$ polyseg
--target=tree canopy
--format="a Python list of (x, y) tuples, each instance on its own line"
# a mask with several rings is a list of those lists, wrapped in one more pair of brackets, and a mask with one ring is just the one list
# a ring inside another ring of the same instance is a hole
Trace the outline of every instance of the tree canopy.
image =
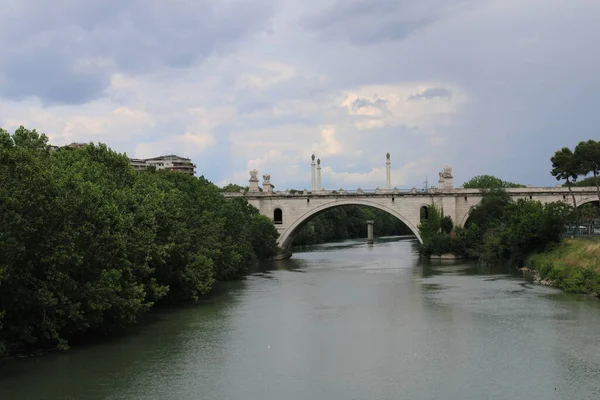
[[(589, 140), (579, 142), (573, 151), (569, 147), (564, 147), (553, 155), (551, 159), (553, 168), (551, 172), (554, 177), (558, 180), (564, 180), (569, 189), (573, 186), (595, 186), (597, 191), (597, 195), (600, 202), (600, 141)], [(585, 177), (590, 174), (593, 175), (578, 184), (574, 183), (581, 177)], [(575, 198), (573, 194), (573, 201), (575, 204)]]
[(512, 188), (525, 187), (525, 185), (515, 183), (506, 181), (491, 175), (479, 175), (472, 178), (461, 186), (464, 188), (473, 189), (491, 189), (508, 188)]
[(271, 221), (243, 199), (225, 200), (218, 187), (203, 178), (169, 171), (134, 171), (126, 156), (113, 151), (103, 144), (90, 144), (78, 149), (50, 151), (46, 136), (21, 127), (12, 134), (0, 129), (0, 354), (50, 346), (66, 347), (69, 338), (91, 331), (105, 332), (135, 321), (138, 316), (159, 302), (195, 300), (210, 291), (216, 281), (238, 278), (245, 274), (255, 261), (276, 254), (278, 234)]

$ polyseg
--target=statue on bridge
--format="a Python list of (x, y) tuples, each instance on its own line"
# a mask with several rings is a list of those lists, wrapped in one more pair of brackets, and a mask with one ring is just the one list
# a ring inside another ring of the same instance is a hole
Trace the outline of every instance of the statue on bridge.
[(273, 188), (273, 186), (270, 181), (270, 174), (266, 174), (264, 175), (263, 176), (263, 192), (266, 193), (271, 193)]
[(249, 192), (259, 192), (259, 188), (258, 183), (259, 181), (257, 177), (258, 172), (256, 169), (252, 169), (254, 170), (249, 171), (250, 175), (249, 184)]
[(446, 168), (445, 166), (439, 174), (440, 178), (453, 178), (452, 173), (452, 168), (448, 166)]
[(452, 168), (448, 166), (443, 168), (441, 172), (439, 172), (439, 189), (443, 190), (446, 189), (453, 189), (453, 183)]

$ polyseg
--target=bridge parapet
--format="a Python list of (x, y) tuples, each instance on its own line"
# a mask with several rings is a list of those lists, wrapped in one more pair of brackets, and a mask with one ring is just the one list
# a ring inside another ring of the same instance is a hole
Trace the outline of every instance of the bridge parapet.
[[(448, 189), (431, 188), (425, 189), (400, 189), (396, 188), (392, 189), (353, 189), (347, 190), (342, 188), (337, 190), (328, 190), (324, 189), (314, 191), (289, 189), (285, 191), (257, 192), (245, 191), (247, 192), (224, 192), (223, 195), (228, 198), (241, 197), (251, 198), (282, 197), (289, 197), (293, 198), (304, 197), (357, 196), (393, 196), (397, 195), (438, 196), (482, 196), (487, 190), (458, 188)], [(540, 195), (570, 195), (571, 191), (566, 187), (559, 186), (555, 187), (537, 187), (509, 188), (505, 189), (508, 195), (514, 197)], [(587, 195), (595, 195), (597, 192), (595, 187), (575, 187), (571, 190), (576, 196)]]

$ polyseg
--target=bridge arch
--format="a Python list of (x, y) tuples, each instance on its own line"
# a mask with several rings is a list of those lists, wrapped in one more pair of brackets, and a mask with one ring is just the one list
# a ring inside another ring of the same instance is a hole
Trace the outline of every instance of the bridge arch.
[(576, 202), (577, 208), (578, 208), (588, 203), (592, 203), (599, 202), (599, 200), (597, 196), (590, 196), (577, 200)]
[(351, 199), (337, 199), (320, 205), (306, 212), (298, 217), (290, 225), (281, 235), (279, 239), (280, 247), (285, 251), (289, 251), (291, 247), (296, 235), (303, 223), (312, 217), (325, 211), (334, 208), (347, 205), (364, 206), (375, 208), (381, 210), (390, 214), (397, 218), (406, 225), (421, 243), (423, 242), (417, 227), (412, 223), (406, 217), (396, 210), (383, 204), (370, 200), (353, 198)]

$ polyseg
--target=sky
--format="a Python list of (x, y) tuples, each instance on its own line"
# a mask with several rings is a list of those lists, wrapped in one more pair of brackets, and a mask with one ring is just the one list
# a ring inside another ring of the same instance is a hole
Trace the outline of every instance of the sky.
[(456, 186), (479, 174), (490, 174), (511, 181), (538, 186), (552, 186), (559, 183), (550, 175), (552, 153), (564, 146), (573, 148), (580, 140), (600, 139), (600, 0), (135, 0), (0, 0), (3, 20), (0, 32), (0, 126), (11, 131), (21, 125), (47, 134), (54, 146), (77, 142), (101, 142), (133, 159), (175, 154), (193, 159), (199, 174), (221, 186), (230, 182), (247, 186), (251, 168), (270, 175), (276, 190), (310, 188), (310, 156), (314, 153), (323, 163), (323, 186), (328, 189), (372, 189), (385, 186), (385, 154), (392, 154), (392, 187), (407, 188), (436, 184), (440, 170), (450, 165)]

